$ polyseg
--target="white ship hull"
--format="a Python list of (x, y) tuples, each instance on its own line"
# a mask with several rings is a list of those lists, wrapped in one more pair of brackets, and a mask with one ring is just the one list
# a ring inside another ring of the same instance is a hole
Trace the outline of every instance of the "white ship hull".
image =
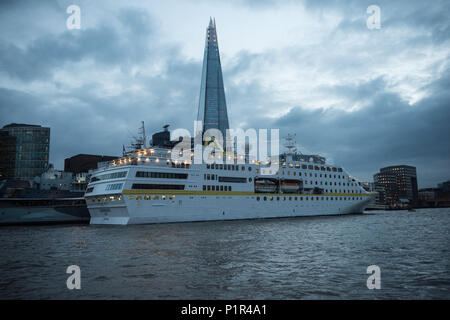
[[(323, 200), (316, 200), (323, 196), (314, 196), (315, 200), (304, 200), (306, 196), (302, 196), (303, 200), (299, 200), (301, 196), (297, 194), (297, 201), (293, 200), (288, 201), (289, 196), (281, 195), (279, 201), (273, 200), (255, 200), (255, 196), (205, 196), (201, 199), (191, 198), (187, 196), (178, 196), (173, 200), (130, 200), (126, 199), (123, 204), (119, 204), (105, 208), (101, 206), (89, 208), (91, 216), (91, 224), (116, 224), (121, 225), (183, 222), (252, 219), (296, 217), (335, 215), (362, 213), (370, 199), (354, 200), (344, 204), (330, 204)], [(286, 200), (281, 200), (285, 196)]]

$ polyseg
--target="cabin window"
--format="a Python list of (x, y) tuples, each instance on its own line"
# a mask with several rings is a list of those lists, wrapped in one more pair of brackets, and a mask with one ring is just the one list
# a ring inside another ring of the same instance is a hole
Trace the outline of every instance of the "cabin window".
[(167, 184), (133, 184), (132, 187), (132, 189), (154, 189), (159, 190), (157, 189), (168, 190), (184, 190), (185, 186), (186, 185)]
[(187, 179), (189, 175), (182, 173), (177, 173), (157, 172), (151, 172), (140, 171), (136, 172), (136, 177), (141, 178), (149, 178), (168, 179)]
[(128, 171), (123, 171), (119, 172), (116, 172), (108, 174), (92, 177), (91, 182), (96, 182), (94, 181), (113, 179), (122, 178), (126, 176), (127, 172)]
[(219, 182), (238, 183), (245, 183), (247, 182), (247, 178), (241, 177), (225, 177), (219, 176), (218, 180)]

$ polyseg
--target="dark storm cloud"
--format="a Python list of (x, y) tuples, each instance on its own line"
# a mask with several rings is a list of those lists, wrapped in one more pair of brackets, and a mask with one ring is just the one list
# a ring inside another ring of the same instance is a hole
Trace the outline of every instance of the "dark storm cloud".
[(273, 121), (262, 115), (252, 121), (253, 125), (264, 124), (268, 127), (279, 128), (283, 134), (296, 133), (298, 143), (307, 150), (330, 156), (337, 163), (362, 176), (368, 177), (382, 166), (407, 163), (418, 167), (420, 184), (430, 184), (437, 179), (445, 179), (450, 176), (448, 161), (450, 157), (450, 145), (447, 140), (450, 135), (450, 94), (448, 90), (450, 82), (450, 68), (441, 79), (429, 85), (430, 96), (411, 106), (394, 93), (387, 92), (383, 79), (375, 79), (356, 88), (336, 88), (344, 95), (349, 96), (356, 101), (360, 99), (369, 100), (369, 105), (357, 111), (348, 112), (331, 109), (306, 110), (300, 107), (294, 107), (285, 116)]
[(371, 5), (376, 5), (380, 7), (382, 28), (405, 27), (411, 27), (413, 32), (427, 30), (437, 45), (449, 40), (450, 35), (450, 2), (445, 0), (438, 0), (430, 2), (423, 1), (399, 0), (394, 1), (384, 0), (372, 1), (374, 0), (351, 0), (347, 1), (333, 0), (325, 0), (321, 1), (309, 0), (305, 0), (304, 3), (311, 12), (323, 12), (337, 11), (343, 14), (343, 18), (337, 29), (346, 30), (358, 30), (365, 22), (368, 16), (366, 12), (366, 8)]
[(134, 9), (125, 9), (120, 12), (119, 17), (120, 25), (116, 27), (109, 25), (83, 30), (65, 31), (56, 35), (45, 35), (34, 40), (23, 49), (12, 43), (4, 42), (0, 43), (0, 72), (5, 73), (11, 77), (27, 81), (50, 77), (56, 69), (62, 68), (67, 64), (73, 64), (86, 59), (91, 59), (100, 67), (104, 65), (113, 65), (140, 62), (147, 58), (150, 53), (148, 45), (153, 31), (152, 20), (145, 11)]
[[(51, 127), (51, 161), (58, 163), (60, 168), (63, 159), (78, 153), (106, 154), (119, 155), (122, 149), (122, 144), (129, 145), (132, 136), (136, 134), (141, 120), (146, 120), (146, 126), (153, 132), (169, 122), (175, 127), (185, 127), (190, 128), (195, 117), (192, 111), (196, 109), (196, 100), (201, 72), (201, 64), (197, 62), (187, 61), (180, 56), (180, 49), (175, 45), (158, 45), (154, 38), (157, 32), (151, 16), (144, 10), (132, 8), (124, 8), (117, 13), (117, 19), (97, 27), (39, 36), (22, 48), (12, 41), (0, 43), (0, 73), (11, 79), (31, 84), (42, 83), (54, 84), (59, 90), (54, 89), (32, 94), (22, 90), (0, 88), (1, 126), (12, 122), (35, 123)], [(67, 68), (77, 71), (66, 80), (73, 76), (75, 81), (86, 71), (82, 66), (77, 70), (77, 63), (87, 60), (91, 61), (99, 72), (98, 77), (82, 80), (81, 85), (68, 87), (53, 78), (56, 72), (63, 71)], [(140, 66), (151, 60), (153, 54), (158, 59), (163, 58), (160, 72), (152, 76), (147, 74)], [(108, 71), (120, 66), (118, 79), (102, 79), (101, 71)], [(126, 87), (124, 91), (120, 89), (104, 94), (103, 80), (115, 85)], [(135, 82), (145, 87), (145, 92), (133, 92), (127, 89), (128, 82)], [(131, 71), (133, 67), (138, 69), (133, 75)]]

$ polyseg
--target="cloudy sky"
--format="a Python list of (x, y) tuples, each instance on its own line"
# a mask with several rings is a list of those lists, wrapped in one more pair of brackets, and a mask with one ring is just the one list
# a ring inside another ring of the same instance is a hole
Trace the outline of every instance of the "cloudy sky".
[[(143, 119), (148, 133), (152, 133), (168, 123), (173, 128), (192, 128), (197, 111), (205, 33), (211, 15), (216, 18), (230, 124), (234, 128), (279, 128), (281, 136), (294, 132), (301, 151), (321, 154), (362, 180), (370, 180), (380, 167), (397, 164), (417, 166), (419, 187), (430, 187), (450, 178), (450, 1), (390, 1), (238, 0), (228, 1), (202, 0), (104, 1), (100, 0), (20, 1), (1, 0), (0, 5), (0, 126), (13, 122), (39, 124), (51, 127), (51, 162), (63, 169), (63, 159), (79, 153), (120, 155), (123, 144), (128, 145)], [(68, 30), (66, 9), (73, 3), (81, 8), (81, 30)], [(381, 29), (370, 29), (366, 25), (368, 5), (377, 4), (381, 10)]]

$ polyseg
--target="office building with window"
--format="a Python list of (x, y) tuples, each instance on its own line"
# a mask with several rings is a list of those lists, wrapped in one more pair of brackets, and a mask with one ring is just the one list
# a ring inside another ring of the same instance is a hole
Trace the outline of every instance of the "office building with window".
[(50, 128), (38, 125), (20, 124), (13, 123), (5, 126), (0, 131), (0, 174), (2, 178), (31, 179), (42, 174), (47, 169), (49, 160)]
[(418, 200), (418, 188), (416, 167), (405, 165), (399, 165), (397, 166), (391, 166), (380, 169), (380, 172), (374, 175), (375, 188), (380, 194), (380, 202), (389, 205), (395, 205), (398, 201), (403, 202), (407, 199), (410, 204), (416, 204)]

